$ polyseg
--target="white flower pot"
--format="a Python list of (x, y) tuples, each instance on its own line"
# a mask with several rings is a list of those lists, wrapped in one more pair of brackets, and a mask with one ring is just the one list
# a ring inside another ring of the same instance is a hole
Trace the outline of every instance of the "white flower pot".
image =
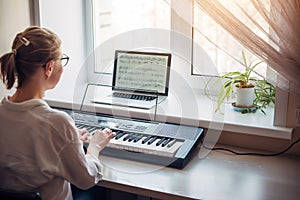
[(253, 102), (255, 98), (254, 87), (250, 87), (252, 88), (236, 88), (236, 101), (235, 105), (238, 107), (243, 107), (248, 108), (253, 107)]

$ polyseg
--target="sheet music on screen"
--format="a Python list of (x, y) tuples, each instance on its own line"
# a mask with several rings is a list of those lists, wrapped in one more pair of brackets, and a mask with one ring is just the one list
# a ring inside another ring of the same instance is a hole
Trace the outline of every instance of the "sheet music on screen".
[(157, 91), (158, 94), (163, 94), (167, 93), (168, 89), (169, 74), (170, 62), (170, 58), (169, 54), (158, 53), (154, 53), (134, 52), (117, 51), (117, 57), (114, 70), (115, 76), (114, 85), (115, 89), (125, 89), (137, 91)]

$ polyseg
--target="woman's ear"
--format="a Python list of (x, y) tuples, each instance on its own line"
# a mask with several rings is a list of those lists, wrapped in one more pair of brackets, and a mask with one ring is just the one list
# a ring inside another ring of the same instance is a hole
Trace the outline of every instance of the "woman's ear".
[(53, 71), (54, 67), (54, 62), (55, 61), (51, 60), (47, 62), (45, 66), (45, 74), (46, 78), (49, 78), (51, 75)]

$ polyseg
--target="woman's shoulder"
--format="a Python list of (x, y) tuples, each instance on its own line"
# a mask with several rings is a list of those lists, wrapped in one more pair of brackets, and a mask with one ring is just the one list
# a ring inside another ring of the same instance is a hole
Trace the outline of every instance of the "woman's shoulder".
[(78, 138), (78, 129), (76, 128), (74, 120), (72, 119), (70, 115), (63, 111), (48, 107), (49, 108), (45, 108), (44, 113), (41, 115), (46, 118), (48, 122), (47, 122), (52, 130), (53, 131), (57, 133), (54, 135), (60, 135), (61, 138), (68, 138), (69, 140), (73, 140)]
[(54, 121), (59, 122), (66, 122), (71, 123), (73, 124), (74, 122), (70, 115), (69, 116), (66, 112), (52, 108), (49, 108), (49, 118)]
[(38, 99), (39, 103), (39, 105), (38, 105), (34, 108), (34, 112), (39, 115), (48, 119), (54, 120), (58, 120), (59, 121), (61, 120), (66, 121), (64, 120), (70, 121), (70, 120), (72, 121), (70, 116), (65, 112), (62, 111), (55, 108), (50, 107), (46, 101), (41, 99)]
[(67, 127), (71, 126), (75, 126), (74, 120), (72, 119), (70, 115), (63, 111), (55, 108), (51, 108), (51, 107), (45, 104), (44, 106), (38, 107), (37, 107), (35, 112), (41, 117), (43, 121), (46, 120), (48, 121), (46, 122), (57, 128), (67, 126)]

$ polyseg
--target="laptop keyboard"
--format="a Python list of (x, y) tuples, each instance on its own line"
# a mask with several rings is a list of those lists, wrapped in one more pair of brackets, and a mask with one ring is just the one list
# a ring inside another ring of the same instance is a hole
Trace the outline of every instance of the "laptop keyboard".
[(157, 97), (152, 96), (149, 96), (137, 94), (132, 94), (117, 92), (113, 92), (113, 97), (116, 97), (123, 98), (136, 100), (147, 101), (151, 101), (155, 99)]

